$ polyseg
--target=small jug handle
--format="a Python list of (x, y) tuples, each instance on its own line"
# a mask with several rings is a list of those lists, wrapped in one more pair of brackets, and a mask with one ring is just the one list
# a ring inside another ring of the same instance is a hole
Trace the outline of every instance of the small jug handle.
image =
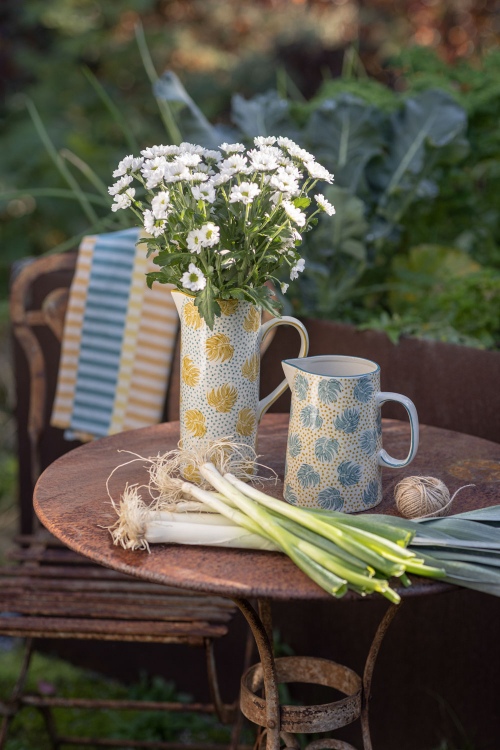
[[(300, 358), (307, 356), (309, 348), (309, 339), (307, 331), (305, 327), (298, 319), (288, 316), (284, 316), (280, 318), (275, 318), (262, 325), (260, 332), (260, 341), (261, 343), (272, 328), (281, 325), (292, 325), (299, 333), (301, 341), (300, 350), (298, 356)], [(288, 386), (286, 378), (267, 396), (259, 401), (258, 410), (258, 422), (262, 417), (273, 403), (285, 392)]]
[(388, 401), (395, 401), (402, 404), (405, 408), (408, 414), (410, 421), (411, 435), (409, 452), (406, 458), (402, 460), (393, 458), (383, 449), (379, 452), (378, 461), (379, 465), (391, 468), (402, 468), (408, 465), (413, 459), (417, 453), (419, 442), (419, 425), (417, 412), (414, 404), (408, 397), (392, 392), (379, 392), (376, 397), (376, 401), (379, 408), (384, 403)]

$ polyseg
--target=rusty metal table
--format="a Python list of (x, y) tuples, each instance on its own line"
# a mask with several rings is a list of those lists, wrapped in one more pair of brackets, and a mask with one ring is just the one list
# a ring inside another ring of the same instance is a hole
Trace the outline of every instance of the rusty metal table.
[[(261, 662), (246, 672), (242, 679), (241, 708), (247, 717), (265, 729), (268, 750), (278, 750), (282, 738), (288, 747), (298, 747), (294, 732), (323, 732), (338, 728), (360, 718), (364, 750), (372, 749), (368, 717), (368, 702), (374, 666), (384, 636), (399, 606), (389, 606), (378, 628), (368, 654), (362, 678), (346, 667), (327, 660), (304, 657), (273, 658), (270, 601), (275, 600), (326, 600), (332, 598), (308, 578), (284, 554), (196, 546), (154, 545), (150, 552), (130, 551), (114, 546), (106, 529), (116, 518), (106, 492), (105, 482), (111, 471), (127, 458), (117, 451), (130, 450), (142, 456), (154, 456), (176, 447), (179, 436), (179, 423), (168, 423), (108, 437), (75, 449), (54, 462), (39, 479), (34, 494), (35, 509), (42, 523), (70, 548), (100, 564), (146, 580), (232, 598), (245, 616), (255, 638)], [(410, 466), (397, 471), (384, 470), (382, 503), (372, 512), (396, 514), (393, 499), (394, 485), (407, 475), (431, 475), (442, 479), (452, 492), (462, 485), (473, 482), (476, 489), (464, 489), (454, 501), (454, 513), (500, 503), (500, 444), (442, 429), (421, 425), (421, 440), (418, 455)], [(260, 427), (258, 448), (261, 461), (276, 471), (280, 481), (266, 490), (281, 499), (288, 423), (288, 415), (272, 414), (264, 417)], [(309, 707), (279, 706), (278, 682), (312, 682), (336, 688), (347, 697), (332, 703)], [(409, 426), (404, 422), (384, 419), (384, 446), (391, 455), (404, 457), (409, 441)], [(117, 497), (125, 482), (143, 484), (144, 469), (139, 461), (114, 474), (111, 491)], [(403, 598), (441, 592), (450, 589), (446, 584), (414, 578), (411, 588), (396, 587)], [(311, 742), (309, 748), (330, 748), (334, 750), (354, 750), (350, 744), (333, 738)], [(265, 699), (256, 694), (263, 686)], [(359, 596), (349, 592), (343, 600)], [(258, 601), (257, 609), (250, 604), (250, 599)]]

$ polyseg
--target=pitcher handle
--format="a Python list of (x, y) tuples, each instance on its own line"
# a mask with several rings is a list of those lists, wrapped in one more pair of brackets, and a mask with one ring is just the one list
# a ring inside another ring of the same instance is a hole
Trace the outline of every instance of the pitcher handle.
[[(292, 325), (299, 333), (301, 341), (300, 350), (298, 356), (300, 358), (307, 356), (309, 348), (309, 339), (307, 331), (304, 325), (296, 318), (289, 316), (283, 316), (280, 318), (276, 318), (269, 321), (263, 325), (260, 330), (260, 344), (270, 330), (279, 325)], [(288, 386), (285, 378), (268, 396), (260, 400), (258, 406), (258, 422), (262, 417), (273, 403), (285, 392)]]
[(402, 460), (393, 458), (383, 449), (378, 453), (378, 461), (379, 465), (391, 468), (402, 468), (408, 465), (413, 459), (417, 453), (419, 442), (419, 425), (417, 412), (414, 404), (408, 397), (392, 392), (381, 392), (376, 395), (377, 406), (381, 407), (382, 404), (388, 401), (395, 401), (402, 404), (405, 408), (408, 414), (410, 421), (411, 435), (409, 452), (406, 458)]

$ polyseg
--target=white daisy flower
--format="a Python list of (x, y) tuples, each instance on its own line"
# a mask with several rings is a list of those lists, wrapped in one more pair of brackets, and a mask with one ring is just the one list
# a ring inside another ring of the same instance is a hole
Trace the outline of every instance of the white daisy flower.
[(300, 188), (298, 182), (281, 167), (277, 171), (271, 178), (270, 183), (281, 192), (287, 193), (293, 196), (300, 194)]
[(168, 191), (161, 191), (153, 198), (152, 203), (152, 213), (156, 219), (163, 219), (167, 218), (169, 212), (170, 204), (170, 195)]
[(194, 167), (198, 165), (201, 161), (201, 155), (194, 153), (185, 153), (187, 154), (182, 154), (178, 157), (177, 161), (187, 167)]
[(114, 201), (111, 207), (111, 211), (115, 212), (118, 210), (125, 209), (130, 207), (135, 195), (135, 188), (129, 188), (123, 193), (114, 195)]
[(245, 146), (240, 143), (234, 143), (232, 144), (224, 143), (219, 147), (228, 154), (240, 153), (245, 151)]
[(230, 171), (223, 170), (218, 174), (217, 174), (212, 178), (212, 182), (215, 187), (217, 187), (231, 180), (233, 175)]
[(170, 156), (179, 154), (180, 150), (177, 145), (157, 145), (152, 147), (144, 149), (141, 153), (144, 158), (149, 159), (153, 159), (160, 156)]
[(276, 144), (276, 137), (272, 136), (258, 136), (253, 139), (256, 146), (272, 146), (275, 142)]
[(276, 169), (279, 165), (279, 163), (275, 155), (261, 151), (253, 150), (249, 152), (249, 154), (251, 160), (251, 164), (254, 169), (261, 171), (268, 171)]
[(141, 171), (146, 182), (146, 186), (148, 189), (152, 189), (158, 185), (163, 180), (167, 164), (168, 164), (164, 156), (158, 156), (151, 159), (147, 159), (142, 166)]
[(291, 177), (296, 180), (299, 180), (303, 178), (303, 174), (292, 162), (283, 166), (283, 171), (287, 173)]
[(128, 187), (133, 180), (132, 176), (128, 175), (125, 175), (119, 179), (116, 183), (108, 188), (108, 193), (111, 195), (115, 195), (124, 192)]
[(190, 173), (186, 166), (180, 161), (176, 161), (171, 163), (167, 163), (165, 169), (164, 178), (165, 182), (169, 183), (181, 181), (190, 179)]
[(187, 179), (192, 183), (201, 183), (205, 182), (209, 179), (208, 175), (204, 172), (200, 171), (197, 171), (190, 173)]
[(204, 151), (203, 147), (199, 145), (186, 142), (182, 142), (179, 147), (179, 153), (186, 154), (193, 154), (202, 155)]
[(163, 233), (166, 226), (166, 221), (163, 219), (157, 219), (151, 210), (146, 210), (143, 215), (144, 229), (145, 227), (146, 232), (154, 237), (158, 237)]
[(290, 280), (294, 280), (298, 278), (299, 273), (303, 272), (303, 271), (305, 267), (305, 261), (302, 257), (301, 259), (299, 259), (295, 266), (292, 267), (290, 273)]
[(299, 226), (304, 226), (306, 222), (306, 215), (301, 211), (297, 208), (290, 201), (284, 200), (281, 204), (289, 218), (293, 221)]
[(194, 229), (189, 232), (186, 240), (188, 249), (195, 253), (199, 254), (203, 245), (203, 235), (200, 229)]
[(322, 194), (318, 194), (314, 196), (314, 197), (319, 207), (330, 216), (335, 215), (335, 208)]
[(246, 205), (251, 204), (253, 200), (261, 191), (255, 183), (247, 182), (243, 182), (239, 185), (234, 185), (231, 189), (229, 200), (230, 203), (240, 202)]
[(281, 136), (277, 138), (277, 142), (280, 147), (288, 148), (297, 146), (297, 145), (291, 138)]
[(239, 173), (246, 173), (248, 165), (246, 157), (244, 157), (238, 154), (233, 154), (220, 163), (220, 172), (226, 173), (230, 173), (232, 175)]
[(334, 176), (328, 172), (326, 168), (316, 162), (312, 161), (307, 161), (303, 163), (307, 169), (311, 177), (331, 183), (333, 182)]
[(141, 157), (137, 157), (137, 158), (132, 155), (128, 155), (121, 160), (118, 165), (117, 169), (112, 173), (113, 177), (119, 177), (123, 175), (129, 175), (134, 173), (138, 171), (142, 165), (144, 159)]
[(207, 160), (212, 161), (217, 163), (221, 161), (223, 157), (220, 151), (208, 149), (204, 149), (203, 154), (204, 158)]
[(187, 289), (191, 291), (199, 291), (205, 288), (206, 284), (206, 279), (202, 271), (195, 266), (192, 262), (189, 266), (188, 271), (183, 274), (181, 278), (181, 284)]
[(289, 284), (287, 283), (281, 283), (281, 290), (282, 294), (286, 294), (287, 291), (289, 287)]
[(211, 247), (218, 243), (220, 238), (220, 228), (212, 222), (208, 222), (202, 226), (200, 230), (202, 239), (201, 238), (201, 243), (203, 247)]
[(201, 200), (206, 201), (210, 203), (214, 203), (216, 196), (216, 192), (213, 184), (209, 183), (204, 183), (206, 184), (194, 185), (190, 189), (195, 200)]
[(296, 145), (287, 147), (287, 149), (290, 156), (303, 162), (310, 162), (314, 161), (315, 157), (310, 153), (304, 149)]

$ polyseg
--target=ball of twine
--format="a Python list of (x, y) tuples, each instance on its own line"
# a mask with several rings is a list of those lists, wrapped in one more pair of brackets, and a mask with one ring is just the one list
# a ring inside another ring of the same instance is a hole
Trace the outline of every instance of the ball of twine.
[(442, 481), (434, 477), (412, 476), (405, 478), (398, 483), (395, 489), (395, 498), (397, 507), (402, 516), (409, 518), (438, 517), (446, 515), (456, 494), (451, 499), (448, 488)]

